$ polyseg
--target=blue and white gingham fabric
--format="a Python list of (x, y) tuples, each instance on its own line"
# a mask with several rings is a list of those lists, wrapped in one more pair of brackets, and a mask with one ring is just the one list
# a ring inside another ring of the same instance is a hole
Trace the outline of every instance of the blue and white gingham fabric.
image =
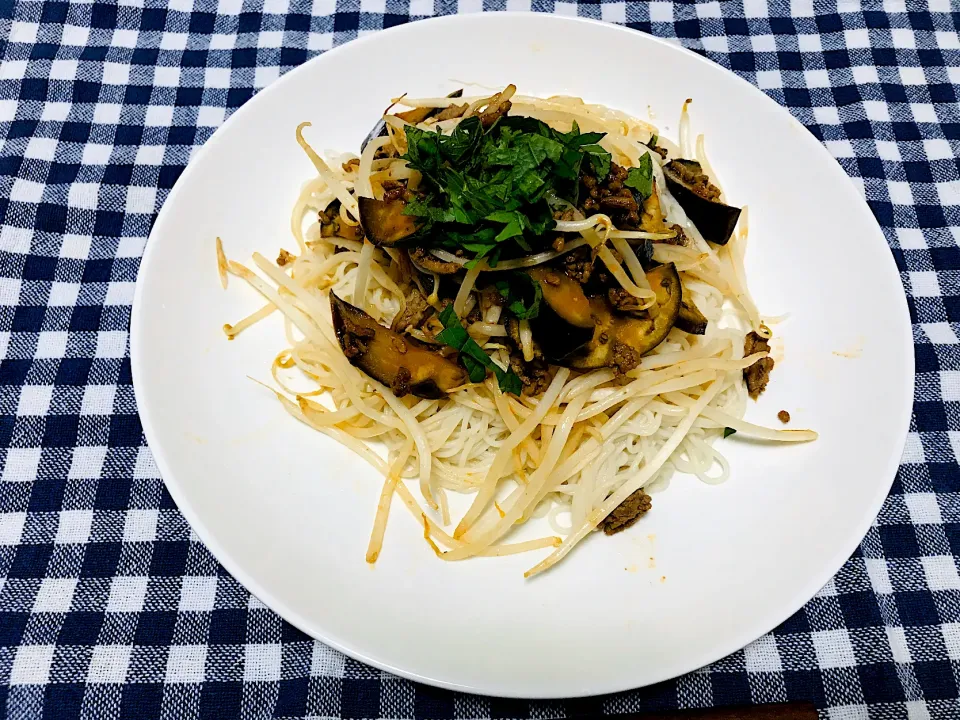
[[(618, 2), (530, 0), (267, 0), (0, 1), (0, 629), (0, 707), (8, 718), (172, 719), (335, 718), (540, 718), (795, 700), (813, 700), (824, 718), (960, 718), (960, 339), (960, 11), (947, 0), (923, 2)], [(743, 76), (786, 107), (828, 147), (867, 198), (886, 235), (909, 296), (917, 363), (915, 410), (900, 472), (880, 515), (855, 555), (806, 607), (772, 633), (722, 661), (677, 680), (623, 695), (570, 702), (534, 703), (462, 696), (408, 683), (346, 659), (283, 622), (236, 583), (198, 542), (165, 491), (141, 431), (131, 384), (127, 337), (134, 282), (151, 223), (191, 155), (230, 114), (261, 88), (312, 56), (368, 32), (436, 14), (526, 8), (605, 19), (673, 39)]]

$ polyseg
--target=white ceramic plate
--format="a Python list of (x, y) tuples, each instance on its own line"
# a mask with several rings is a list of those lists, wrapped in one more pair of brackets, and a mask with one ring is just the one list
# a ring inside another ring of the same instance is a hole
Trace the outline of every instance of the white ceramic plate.
[[(299, 628), (364, 662), (425, 683), (498, 696), (555, 697), (604, 693), (650, 684), (697, 668), (731, 653), (784, 621), (832, 577), (866, 532), (890, 487), (905, 438), (912, 395), (913, 355), (909, 321), (901, 283), (879, 227), (851, 182), (819, 143), (790, 115), (752, 86), (704, 59), (660, 40), (614, 26), (549, 16), (488, 14), (419, 22), (373, 35), (326, 53), (285, 76), (250, 101), (213, 136), (184, 173), (161, 211), (143, 258), (134, 305), (131, 347), (135, 388), (145, 433), (170, 493), (199, 536), (229, 571), (270, 607)], [(269, 363), (284, 341), (277, 317), (228, 343), (220, 328), (258, 307), (261, 301), (239, 283), (221, 291), (215, 269), (213, 240), (218, 234), (234, 259), (294, 245), (288, 229), (290, 207), (313, 168), (293, 140), (296, 124), (311, 119), (310, 137), (320, 149), (355, 150), (392, 95), (438, 95), (469, 82), (499, 88), (511, 81), (530, 94), (572, 94), (648, 117), (674, 140), (681, 102), (692, 97), (694, 130), (706, 132), (709, 156), (733, 202), (750, 204), (749, 283), (764, 313), (791, 315), (777, 330), (785, 351), (768, 391), (747, 417), (770, 424), (783, 407), (795, 418), (791, 426), (819, 429), (819, 442), (785, 448), (732, 439), (723, 444), (734, 475), (721, 487), (678, 476), (642, 523), (617, 537), (592, 536), (554, 570), (530, 582), (521, 576), (541, 555), (443, 563), (428, 550), (413, 519), (396, 503), (378, 565), (369, 567), (363, 557), (382, 479), (352, 453), (289, 418), (274, 399), (245, 376), (267, 379)]]

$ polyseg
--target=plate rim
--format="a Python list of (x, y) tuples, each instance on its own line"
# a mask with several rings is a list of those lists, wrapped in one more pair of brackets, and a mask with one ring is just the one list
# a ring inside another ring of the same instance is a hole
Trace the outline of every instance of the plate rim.
[(716, 645), (704, 656), (658, 674), (642, 685), (613, 683), (571, 695), (561, 692), (535, 695), (518, 690), (472, 685), (430, 677), (390, 663), (351, 648), (349, 642), (318, 631), (307, 620), (247, 574), (237, 559), (217, 542), (186, 499), (173, 475), (152, 419), (140, 400), (145, 397), (141, 345), (146, 332), (140, 321), (144, 297), (144, 275), (158, 243), (154, 237), (163, 226), (188, 178), (235, 123), (277, 88), (306, 72), (308, 67), (349, 45), (374, 43), (383, 33), (402, 34), (425, 22), (440, 28), (445, 25), (535, 16), (547, 23), (596, 25), (613, 32), (639, 36), (722, 71), (744, 87), (745, 92), (762, 96), (770, 108), (803, 130), (803, 141), (832, 166), (831, 172), (852, 185), (852, 179), (822, 143), (782, 105), (734, 71), (673, 41), (622, 25), (589, 18), (517, 11), (497, 11), (474, 14), (435, 16), (376, 31), (321, 52), (260, 90), (225, 120), (193, 155), (163, 203), (150, 232), (140, 260), (132, 305), (129, 336), (132, 383), (142, 429), (162, 481), (178, 509), (209, 552), (245, 588), (271, 610), (305, 634), (355, 660), (409, 680), (457, 692), (527, 700), (592, 697), (631, 690), (676, 678), (729, 656), (776, 628), (809, 602), (833, 578), (860, 545), (878, 515), (896, 477), (911, 422), (916, 374), (913, 335), (906, 291), (882, 228), (863, 196), (851, 187), (859, 205), (869, 213), (877, 234), (888, 250), (888, 269), (895, 273), (902, 292), (897, 297), (904, 344), (911, 349), (905, 356), (906, 381), (902, 386), (898, 438), (885, 471), (889, 481), (880, 483), (859, 521), (848, 534), (850, 540), (838, 547), (823, 566), (823, 571), (812, 576), (794, 596), (803, 599), (798, 603), (785, 603), (780, 612), (772, 613), (780, 619), (757, 635), (752, 629)]

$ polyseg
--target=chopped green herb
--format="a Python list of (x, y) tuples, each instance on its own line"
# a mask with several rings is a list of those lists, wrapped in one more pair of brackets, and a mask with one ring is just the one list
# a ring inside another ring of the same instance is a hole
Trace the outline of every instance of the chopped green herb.
[(498, 365), (493, 364), (495, 374), (496, 373), (501, 391), (519, 396), (522, 392), (522, 384), (519, 377), (513, 371), (505, 371), (500, 370)]
[(518, 395), (522, 392), (522, 385), (517, 375), (511, 371), (500, 368), (467, 333), (456, 314), (451, 303), (439, 315), (439, 319), (445, 328), (437, 334), (436, 339), (444, 344), (454, 348), (459, 352), (459, 359), (467, 371), (471, 381), (475, 383), (482, 382), (488, 369), (492, 370), (496, 376), (501, 390)]
[(508, 280), (498, 280), (494, 285), (504, 300), (508, 311), (517, 318), (523, 320), (535, 319), (538, 315), (542, 296), (542, 290), (540, 284), (527, 274), (522, 272), (510, 273)]
[(651, 148), (655, 147), (658, 143), (659, 138), (658, 134), (653, 134), (646, 145)]
[(726, 438), (736, 433), (737, 432), (734, 428), (728, 427), (724, 427), (723, 437)]
[(606, 178), (610, 171), (611, 159), (611, 155), (598, 144), (589, 144), (581, 147), (581, 151), (586, 154), (598, 179), (602, 180)]
[(645, 199), (650, 197), (653, 191), (653, 181), (652, 162), (649, 153), (645, 153), (640, 159), (637, 167), (630, 168), (624, 185), (634, 189)]
[(555, 228), (553, 213), (545, 198), (549, 193), (576, 203), (583, 161), (600, 177), (607, 177), (612, 162), (611, 154), (597, 144), (605, 133), (581, 133), (576, 123), (568, 133), (557, 132), (539, 120), (523, 117), (505, 117), (486, 131), (475, 116), (460, 122), (450, 136), (414, 127), (406, 127), (407, 153), (402, 157), (423, 176), (416, 196), (407, 201), (404, 213), (423, 219), (417, 238), (424, 244), (465, 251), (469, 267), (475, 267), (480, 258), (491, 257), (496, 261), (501, 257), (501, 249), (513, 255), (531, 252), (534, 245), (543, 246), (546, 241), (533, 242)]
[(444, 326), (444, 330), (440, 331), (436, 336), (437, 340), (460, 351), (467, 340), (469, 340), (469, 336), (459, 321), (453, 309), (452, 304), (448, 304), (439, 315), (439, 319)]

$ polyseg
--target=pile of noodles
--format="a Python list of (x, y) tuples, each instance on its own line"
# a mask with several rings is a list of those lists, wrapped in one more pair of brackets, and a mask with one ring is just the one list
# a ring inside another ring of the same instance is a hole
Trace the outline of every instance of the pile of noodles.
[[(322, 236), (317, 216), (338, 198), (341, 225), (357, 226), (357, 196), (375, 196), (386, 179), (404, 180), (415, 188), (419, 175), (398, 158), (375, 158), (376, 151), (389, 144), (404, 151), (403, 120), (386, 115), (388, 135), (369, 142), (360, 156), (345, 155), (324, 161), (302, 137), (306, 122), (297, 129), (297, 139), (317, 168), (294, 205), (290, 225), (297, 253), (282, 251), (276, 263), (255, 253), (252, 269), (226, 259), (218, 238), (217, 255), (224, 286), (228, 272), (246, 281), (267, 300), (263, 308), (224, 330), (230, 338), (279, 309), (285, 320), (287, 343), (271, 367), (276, 396), (291, 415), (356, 452), (385, 477), (367, 552), (368, 563), (378, 558), (392, 500), (395, 494), (423, 526), (424, 537), (440, 558), (451, 560), (552, 548), (552, 552), (526, 574), (533, 575), (554, 565), (634, 491), (663, 489), (675, 471), (693, 474), (706, 483), (721, 483), (730, 476), (730, 465), (713, 443), (729, 428), (769, 441), (806, 441), (817, 437), (811, 430), (772, 430), (743, 421), (747, 397), (741, 372), (766, 354), (743, 357), (744, 335), (751, 330), (770, 336), (747, 289), (743, 261), (747, 240), (746, 211), (731, 242), (721, 248), (710, 247), (666, 189), (659, 156), (646, 147), (656, 128), (620, 112), (567, 97), (537, 98), (513, 94), (511, 114), (538, 118), (558, 130), (568, 131), (575, 120), (583, 132), (605, 131), (601, 145), (624, 167), (636, 166), (642, 154), (650, 155), (666, 222), (680, 224), (690, 241), (687, 247), (655, 243), (654, 260), (676, 263), (685, 293), (710, 321), (705, 336), (689, 335), (676, 329), (633, 370), (618, 379), (610, 368), (580, 373), (559, 367), (545, 392), (533, 398), (502, 394), (492, 375), (482, 383), (465, 385), (439, 400), (399, 397), (348, 362), (332, 329), (328, 293), (333, 292), (387, 325), (404, 305), (397, 252), (352, 239)], [(581, 233), (581, 240), (567, 241), (563, 252), (588, 243), (625, 289), (652, 304), (653, 295), (628, 241), (656, 235), (613, 230), (609, 217), (598, 215), (559, 223), (558, 230)], [(508, 368), (509, 349), (499, 307), (493, 307), (467, 331), (501, 367)], [(697, 158), (716, 182), (704, 153), (702, 135), (692, 144), (685, 105), (678, 149), (661, 139), (675, 157)], [(398, 99), (396, 103), (411, 107), (441, 107), (469, 102), (468, 115), (513, 92), (492, 97)], [(526, 542), (509, 542), (513, 528), (534, 517), (545, 517), (554, 534)], [(464, 318), (477, 301), (474, 285), (480, 272), (491, 270), (484, 265), (467, 272), (454, 304)], [(472, 493), (472, 505), (453, 527), (447, 492)], [(563, 253), (553, 251), (498, 264), (497, 271), (539, 264)], [(421, 123), (449, 133), (459, 120)], [(422, 287), (436, 306), (437, 278)], [(528, 355), (529, 331), (521, 327), (521, 340)], [(464, 262), (461, 258), (435, 250), (440, 259)], [(418, 480), (419, 499), (406, 481)]]

